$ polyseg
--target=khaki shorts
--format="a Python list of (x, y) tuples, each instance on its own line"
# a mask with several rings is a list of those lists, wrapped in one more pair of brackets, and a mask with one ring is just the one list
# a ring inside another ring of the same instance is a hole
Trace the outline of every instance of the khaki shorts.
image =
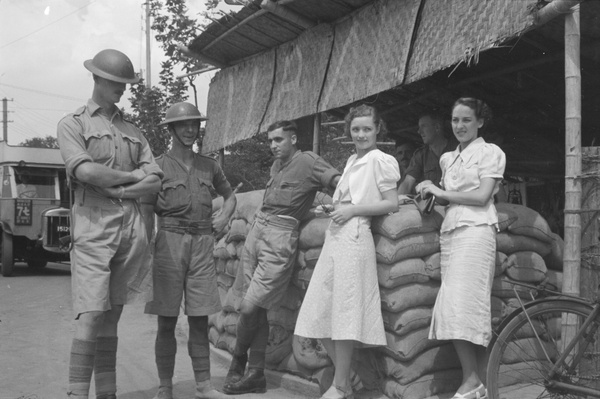
[(154, 254), (153, 271), (154, 300), (146, 305), (145, 312), (162, 316), (173, 317), (178, 316), (184, 292), (185, 296), (184, 313), (189, 316), (205, 316), (221, 311), (221, 306), (217, 283), (217, 277), (213, 258), (214, 240), (213, 235), (196, 235), (177, 233), (163, 230), (159, 230), (157, 234)]
[(150, 264), (143, 264), (148, 258), (148, 241), (138, 202), (131, 200), (118, 201), (88, 196), (85, 200), (74, 204), (72, 211), (72, 226), (73, 248), (71, 254), (71, 263), (73, 308), (76, 318), (82, 313), (93, 311), (106, 311), (111, 309), (112, 305), (123, 305), (135, 300), (140, 288), (131, 286), (142, 281), (150, 272)]
[(238, 309), (242, 299), (262, 308), (269, 309), (276, 307), (285, 294), (292, 276), (298, 241), (298, 221), (292, 218), (284, 218), (259, 212), (255, 217), (252, 227), (246, 239), (235, 281), (230, 292), (233, 297), (235, 305)]

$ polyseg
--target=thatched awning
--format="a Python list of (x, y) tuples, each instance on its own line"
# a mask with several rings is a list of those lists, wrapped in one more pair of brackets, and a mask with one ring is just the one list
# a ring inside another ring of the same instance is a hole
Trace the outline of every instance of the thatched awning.
[[(205, 32), (199, 36), (190, 47), (192, 51), (228, 64), (240, 61), (234, 57), (247, 57), (252, 52), (258, 54), (217, 73), (210, 86), (207, 112), (209, 117), (203, 151), (208, 152), (216, 150), (264, 131), (269, 124), (282, 119), (293, 119), (343, 106), (403, 84), (414, 82), (461, 61), (474, 62), (479, 54), (528, 29), (532, 24), (528, 9), (532, 3), (510, 0), (485, 1), (475, 0), (452, 1), (448, 0), (429, 1), (411, 0), (379, 0), (365, 3), (361, 8), (332, 23), (322, 23), (299, 32), (298, 26), (289, 22), (288, 38), (295, 27), (297, 36), (286, 43), (264, 50), (274, 43), (260, 39), (260, 34), (272, 37), (282, 35), (281, 27), (272, 32), (274, 15), (263, 13), (252, 21), (254, 36), (251, 41), (235, 40), (234, 44), (225, 44), (225, 39), (220, 39), (220, 45), (212, 45)], [(247, 18), (262, 10), (255, 4), (241, 10), (238, 18)], [(289, 7), (312, 9), (314, 1), (288, 2)], [(272, 23), (266, 25), (263, 33), (259, 32), (261, 18)], [(222, 33), (233, 27), (221, 26)]]

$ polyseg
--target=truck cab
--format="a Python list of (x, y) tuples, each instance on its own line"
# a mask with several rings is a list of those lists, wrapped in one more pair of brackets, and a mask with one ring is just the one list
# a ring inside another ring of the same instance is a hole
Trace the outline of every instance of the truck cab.
[(38, 268), (45, 267), (48, 261), (69, 261), (70, 241), (70, 191), (67, 184), (65, 167), (59, 149), (12, 146), (0, 141), (0, 181), (2, 182), (0, 200), (0, 217), (1, 239), (0, 247), (1, 259), (1, 271), (3, 276), (12, 276), (14, 261), (25, 261), (29, 267)]

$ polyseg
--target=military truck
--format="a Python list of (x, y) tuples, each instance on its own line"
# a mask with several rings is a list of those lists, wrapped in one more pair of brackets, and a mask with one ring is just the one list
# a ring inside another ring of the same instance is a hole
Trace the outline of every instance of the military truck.
[(12, 276), (14, 261), (24, 261), (31, 268), (44, 268), (49, 261), (55, 262), (69, 261), (70, 241), (70, 191), (67, 184), (65, 166), (58, 149), (12, 146), (0, 141), (0, 178), (2, 182), (0, 200), (0, 221), (1, 233), (0, 248), (1, 271), (3, 276)]

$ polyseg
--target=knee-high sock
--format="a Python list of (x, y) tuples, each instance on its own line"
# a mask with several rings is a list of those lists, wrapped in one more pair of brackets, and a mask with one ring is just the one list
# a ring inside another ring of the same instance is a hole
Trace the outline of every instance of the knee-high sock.
[(172, 380), (174, 372), (175, 361), (177, 349), (177, 342), (173, 331), (169, 330), (161, 332), (159, 329), (155, 343), (155, 359), (157, 367), (159, 379), (161, 380), (161, 386), (165, 384), (168, 380)]
[(210, 381), (210, 356), (208, 334), (208, 316), (196, 316), (188, 318), (189, 322), (189, 329), (188, 352), (191, 358), (192, 366), (196, 382)]
[(96, 341), (92, 341), (73, 339), (70, 355), (68, 396), (76, 398), (88, 398), (90, 385), (94, 366), (94, 360), (96, 349)]
[(97, 338), (94, 366), (94, 377), (97, 396), (112, 394), (116, 394), (116, 358), (118, 341), (118, 337), (106, 337), (102, 336)]
[(245, 315), (242, 313), (239, 317), (236, 328), (236, 343), (234, 351), (234, 355), (239, 356), (246, 354), (254, 338), (256, 331), (258, 327), (256, 314), (249, 315)]
[(248, 360), (248, 368), (265, 369), (265, 359), (269, 336), (269, 325), (267, 315), (267, 310), (261, 308), (258, 313), (257, 328), (255, 332), (254, 337), (250, 346), (250, 352)]

